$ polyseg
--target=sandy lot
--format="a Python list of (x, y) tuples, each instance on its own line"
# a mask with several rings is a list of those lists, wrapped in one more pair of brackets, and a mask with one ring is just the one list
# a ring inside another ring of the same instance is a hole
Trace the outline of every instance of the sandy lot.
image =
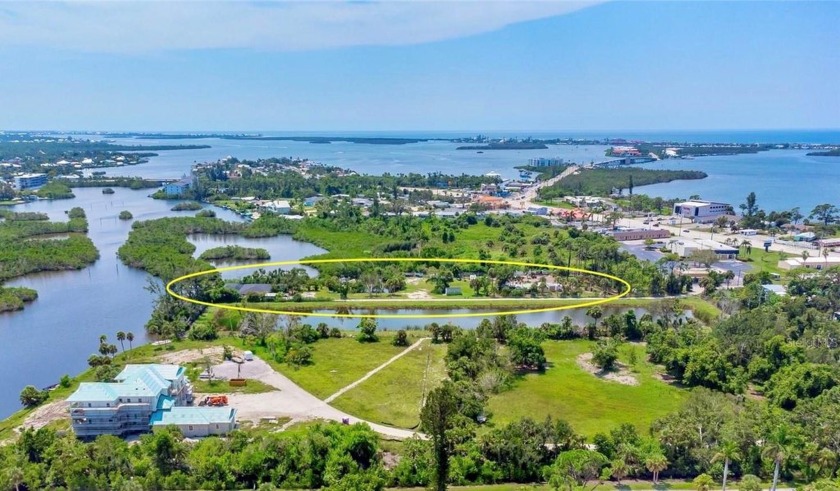
[(577, 357), (576, 361), (579, 366), (586, 371), (600, 378), (611, 381), (627, 385), (635, 386), (639, 385), (639, 381), (630, 371), (626, 366), (620, 363), (616, 362), (616, 369), (609, 371), (605, 371), (599, 368), (592, 363), (593, 353), (583, 353)]

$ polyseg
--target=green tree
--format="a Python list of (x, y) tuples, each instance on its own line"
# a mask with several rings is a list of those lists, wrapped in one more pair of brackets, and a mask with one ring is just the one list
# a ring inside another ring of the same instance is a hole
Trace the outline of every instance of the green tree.
[(782, 423), (776, 425), (767, 437), (763, 444), (762, 455), (765, 458), (772, 459), (774, 466), (773, 479), (770, 491), (776, 491), (781, 467), (784, 461), (794, 450), (794, 446), (795, 441), (789, 427), (786, 424)]
[(602, 340), (597, 342), (593, 351), (593, 355), (592, 359), (595, 365), (604, 370), (610, 370), (613, 368), (618, 357), (618, 352), (617, 343), (613, 340)]
[(39, 390), (35, 387), (31, 385), (27, 385), (20, 393), (20, 402), (26, 409), (38, 406), (46, 400), (48, 396), (48, 392)]
[(727, 481), (729, 470), (730, 462), (740, 460), (741, 457), (739, 448), (736, 442), (731, 440), (725, 440), (719, 447), (717, 451), (713, 456), (711, 460), (712, 463), (723, 460), (724, 464), (722, 487), (722, 491), (726, 491)]
[(376, 319), (370, 318), (363, 318), (357, 326), (360, 332), (357, 338), (359, 342), (378, 342), (378, 336), (376, 335), (377, 323)]
[(836, 221), (839, 209), (835, 206), (827, 203), (818, 205), (811, 211), (809, 218), (815, 218), (821, 221), (825, 226)]
[(746, 474), (741, 479), (738, 487), (739, 491), (762, 491), (763, 487), (762, 484), (761, 479), (754, 475)]
[(667, 468), (668, 464), (668, 459), (661, 453), (657, 452), (649, 455), (645, 458), (644, 464), (648, 471), (652, 473), (653, 477), (653, 483), (658, 484), (659, 473)]
[(707, 474), (704, 473), (697, 476), (692, 482), (695, 487), (696, 491), (709, 491), (714, 483), (714, 479)]
[(450, 437), (450, 432), (455, 425), (455, 421), (458, 415), (458, 399), (453, 382), (445, 381), (442, 385), (430, 392), (421, 411), (421, 426), (424, 432), (428, 435), (432, 442), (435, 465), (434, 480), (434, 488), (438, 491), (446, 491), (450, 465), (449, 459), (453, 449)]
[(121, 346), (121, 349), (124, 353), (124, 342), (126, 338), (126, 334), (122, 331), (118, 331), (116, 335), (116, 337), (119, 342)]
[(134, 348), (132, 348), (132, 343), (134, 339), (134, 334), (130, 331), (126, 333), (126, 339), (129, 343), (130, 347), (130, 350)]
[(392, 342), (394, 346), (402, 346), (404, 347), (409, 345), (409, 340), (406, 332), (403, 328), (397, 331), (397, 332)]
[(577, 486), (584, 487), (591, 481), (599, 478), (601, 469), (609, 463), (608, 459), (601, 453), (594, 451), (582, 449), (560, 452), (547, 473), (549, 484), (555, 491), (565, 488), (571, 491)]

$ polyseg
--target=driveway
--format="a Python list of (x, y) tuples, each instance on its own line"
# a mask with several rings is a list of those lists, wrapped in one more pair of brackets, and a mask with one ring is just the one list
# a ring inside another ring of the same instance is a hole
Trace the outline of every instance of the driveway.
[[(287, 417), (295, 421), (319, 419), (331, 420), (340, 422), (346, 418), (351, 424), (361, 422), (368, 424), (373, 430), (382, 435), (397, 439), (411, 438), (417, 432), (380, 425), (357, 418), (341, 411), (312, 395), (283, 375), (277, 372), (263, 360), (255, 356), (253, 361), (244, 362), (241, 368), (241, 376), (261, 381), (279, 390), (260, 394), (229, 394), (228, 398), (230, 406), (237, 409), (237, 415), (239, 419), (257, 422), (262, 419), (270, 418)], [(229, 360), (213, 368), (215, 375), (219, 378), (235, 378), (237, 374), (237, 364)]]

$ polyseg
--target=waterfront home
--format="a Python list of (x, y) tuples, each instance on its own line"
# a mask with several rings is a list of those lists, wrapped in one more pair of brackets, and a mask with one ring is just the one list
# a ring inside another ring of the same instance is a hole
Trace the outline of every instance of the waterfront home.
[(190, 188), (192, 184), (192, 178), (184, 178), (178, 181), (166, 184), (163, 188), (164, 193), (169, 196), (183, 196)]
[[(129, 364), (115, 377), (114, 382), (83, 382), (68, 399), (72, 427), (77, 437), (90, 438), (105, 434), (120, 436), (151, 431), (154, 426), (160, 426), (176, 421), (194, 422), (201, 418), (204, 423), (198, 424), (186, 423), (186, 431), (194, 431), (196, 435), (230, 431), (235, 425), (235, 410), (226, 407), (227, 416), (213, 408), (185, 408), (193, 402), (192, 386), (186, 376), (186, 369), (177, 365), (155, 364)], [(191, 411), (184, 412), (184, 408), (203, 412), (197, 415)]]
[(40, 173), (33, 173), (31, 174), (24, 174), (13, 177), (13, 187), (18, 190), (35, 189), (44, 185), (47, 183), (47, 178), (46, 174)]
[(275, 200), (273, 201), (264, 202), (261, 206), (262, 209), (278, 214), (285, 215), (289, 214), (291, 211), (291, 206), (288, 200)]

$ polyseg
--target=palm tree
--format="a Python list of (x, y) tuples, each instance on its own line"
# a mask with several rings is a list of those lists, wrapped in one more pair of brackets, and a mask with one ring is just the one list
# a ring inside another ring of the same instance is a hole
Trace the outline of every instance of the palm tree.
[(627, 476), (629, 472), (629, 467), (625, 461), (621, 458), (617, 458), (611, 462), (610, 468), (612, 476), (616, 478), (618, 484), (621, 485), (621, 479)]
[(712, 458), (712, 463), (722, 460), (724, 461), (723, 479), (722, 486), (722, 491), (726, 491), (726, 487), (728, 476), (730, 462), (739, 460), (740, 458), (739, 448), (735, 442), (730, 440), (727, 440), (722, 443), (719, 448), (717, 453)]
[(99, 340), (100, 344), (104, 344), (107, 340), (107, 336), (103, 334), (104, 335), (100, 335)]
[(122, 331), (118, 331), (116, 335), (117, 340), (121, 343), (121, 349), (124, 353), (124, 341), (126, 338), (126, 334)]
[(801, 254), (801, 255), (803, 262), (804, 264), (810, 256), (810, 255), (809, 251), (805, 250), (803, 250)]
[(751, 255), (751, 243), (749, 240), (745, 239), (740, 243), (739, 249), (741, 247), (745, 248), (745, 252), (748, 256)]
[(825, 266), (827, 269), (828, 265), (829, 250), (827, 247), (823, 247), (821, 253), (824, 258), (825, 262)]
[(134, 334), (130, 331), (126, 333), (126, 339), (129, 343), (130, 347), (131, 350), (132, 348), (132, 343), (134, 339)]
[(774, 428), (764, 443), (764, 447), (761, 454), (765, 458), (771, 458), (774, 462), (774, 467), (773, 480), (770, 491), (776, 491), (781, 465), (790, 452), (793, 442), (793, 438), (786, 425), (780, 424)]
[(653, 475), (653, 483), (658, 484), (659, 473), (667, 468), (668, 464), (668, 460), (663, 454), (659, 453), (655, 453), (648, 456), (644, 462), (646, 467)]
[(603, 313), (602, 309), (598, 306), (595, 306), (588, 308), (586, 312), (586, 315), (594, 319), (596, 325), (598, 324), (598, 320), (602, 317)]

